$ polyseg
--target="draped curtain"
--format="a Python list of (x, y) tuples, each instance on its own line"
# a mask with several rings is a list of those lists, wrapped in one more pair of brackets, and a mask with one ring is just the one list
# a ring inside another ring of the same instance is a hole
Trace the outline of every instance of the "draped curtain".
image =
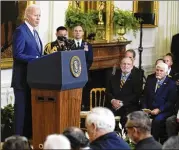
[(179, 33), (179, 1), (159, 1), (159, 19), (158, 28), (156, 28), (156, 41), (155, 45), (156, 49), (156, 59), (159, 58), (164, 57), (162, 56), (171, 51), (170, 50), (170, 49), (172, 37), (174, 34)]

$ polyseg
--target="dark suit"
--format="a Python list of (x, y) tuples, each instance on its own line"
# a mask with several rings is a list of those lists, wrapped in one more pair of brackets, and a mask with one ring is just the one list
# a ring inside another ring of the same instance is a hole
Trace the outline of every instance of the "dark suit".
[(173, 62), (174, 62), (173, 66), (174, 66), (176, 72), (179, 72), (179, 66), (178, 68), (179, 64), (179, 33), (177, 34), (172, 37), (171, 48), (171, 53), (173, 54), (174, 58)]
[[(125, 125), (126, 121), (126, 115), (134, 111), (139, 110), (139, 99), (141, 92), (141, 86), (140, 77), (137, 72), (135, 72), (131, 71), (131, 72), (122, 88), (120, 88), (120, 84), (122, 72), (121, 69), (118, 69), (113, 77), (112, 75), (111, 78), (107, 87), (106, 92), (107, 99), (106, 106), (111, 109), (114, 113), (116, 115), (122, 116), (120, 120), (123, 126)], [(123, 101), (124, 106), (119, 109), (120, 110), (115, 111), (112, 107), (111, 100), (113, 99), (117, 99)]]
[(170, 78), (167, 76), (164, 81), (163, 83), (157, 91), (156, 93), (155, 90), (157, 79), (153, 73), (152, 75), (148, 76), (144, 90), (143, 108), (151, 109), (152, 110), (156, 108), (160, 109), (161, 112), (157, 115), (156, 116), (152, 116), (153, 119), (152, 124), (152, 134), (156, 140), (159, 140), (159, 138), (161, 130), (161, 125), (165, 122), (166, 118), (172, 115), (173, 113), (173, 108), (176, 102), (177, 94), (176, 89), (176, 85), (174, 81)]
[(90, 143), (90, 148), (95, 150), (98, 149), (109, 149), (107, 150), (115, 149), (122, 150), (126, 149), (130, 149), (129, 145), (114, 132), (113, 132), (106, 134), (100, 137), (99, 137)]
[[(36, 56), (41, 57), (42, 53), (42, 43), (40, 39), (41, 38), (39, 38), (41, 46), (41, 50), (40, 51), (33, 35), (28, 27), (24, 22), (23, 24), (18, 27), (15, 31), (13, 37), (13, 42), (12, 46), (13, 50), (13, 61), (14, 59), (13, 66), (13, 70), (11, 86), (12, 87), (14, 88), (15, 102), (15, 134), (22, 135), (23, 135), (23, 130), (29, 133), (24, 133), (25, 136), (31, 136), (31, 92), (27, 82), (27, 68), (28, 62), (29, 62), (37, 58), (38, 57)], [(25, 121), (25, 126), (24, 124)]]
[[(85, 51), (85, 55), (86, 59), (87, 70), (89, 70), (93, 62), (93, 54), (92, 45), (91, 44), (87, 42), (88, 47), (88, 51)], [(72, 48), (72, 50), (80, 49), (84, 49), (85, 42), (83, 39), (82, 42), (80, 46), (81, 47), (77, 47), (75, 43), (75, 40)]]

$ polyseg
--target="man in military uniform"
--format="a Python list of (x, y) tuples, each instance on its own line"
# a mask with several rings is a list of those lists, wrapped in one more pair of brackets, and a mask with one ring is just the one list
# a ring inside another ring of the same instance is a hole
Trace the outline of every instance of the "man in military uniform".
[(57, 39), (54, 41), (49, 43), (45, 46), (44, 55), (50, 54), (55, 52), (63, 50), (63, 48), (64, 42), (57, 37), (67, 37), (67, 29), (63, 26), (61, 26), (56, 29), (56, 33)]

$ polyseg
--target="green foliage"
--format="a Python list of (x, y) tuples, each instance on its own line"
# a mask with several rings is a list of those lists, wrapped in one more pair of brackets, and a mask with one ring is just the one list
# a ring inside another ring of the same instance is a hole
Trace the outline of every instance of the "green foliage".
[(1, 124), (5, 124), (9, 126), (9, 127), (13, 127), (12, 126), (14, 119), (14, 108), (12, 104), (9, 104), (3, 108), (1, 108)]
[(134, 35), (135, 36), (136, 36), (136, 32), (137, 32), (139, 28), (140, 20), (137, 20), (134, 16), (132, 12), (127, 10), (122, 10), (116, 7), (114, 9), (113, 21), (114, 25), (115, 32), (119, 27), (120, 26), (125, 26), (123, 27), (127, 30), (126, 31), (132, 30)]
[(97, 19), (98, 15), (97, 17), (97, 12), (94, 10), (89, 11), (91, 12), (84, 12), (82, 11), (78, 8), (72, 8), (70, 5), (69, 8), (66, 10), (65, 15), (66, 19), (65, 17), (65, 25), (67, 28), (72, 29), (76, 26), (78, 25), (82, 26), (84, 30), (88, 32), (88, 33), (93, 32), (95, 31)]

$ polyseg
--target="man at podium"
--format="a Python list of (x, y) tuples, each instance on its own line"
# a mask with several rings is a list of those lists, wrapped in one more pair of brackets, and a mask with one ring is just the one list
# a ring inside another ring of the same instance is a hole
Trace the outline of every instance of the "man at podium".
[(27, 7), (25, 11), (25, 23), (21, 24), (15, 31), (13, 37), (12, 47), (13, 55), (13, 69), (11, 87), (13, 87), (14, 91), (15, 99), (15, 107), (14, 105), (15, 113), (15, 134), (18, 135), (23, 135), (29, 138), (32, 136), (32, 126), (31, 105), (31, 91), (29, 86), (27, 82), (27, 67), (29, 62), (37, 58), (41, 57), (42, 53), (42, 43), (38, 34), (35, 28), (39, 25), (41, 13), (40, 8), (38, 5), (32, 4)]

